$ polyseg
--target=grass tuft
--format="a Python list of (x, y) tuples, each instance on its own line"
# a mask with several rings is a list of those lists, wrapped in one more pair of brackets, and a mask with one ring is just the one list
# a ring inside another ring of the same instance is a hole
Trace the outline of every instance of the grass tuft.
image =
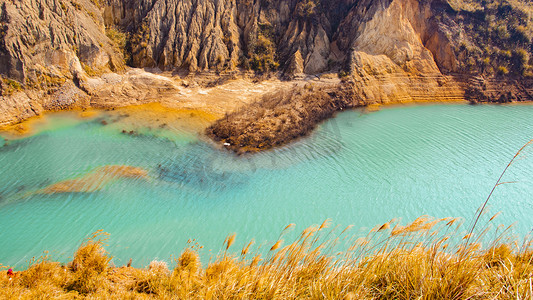
[(99, 230), (86, 240), (76, 252), (73, 260), (70, 264), (70, 269), (73, 276), (72, 280), (67, 285), (67, 290), (72, 290), (84, 294), (94, 293), (100, 288), (105, 286), (105, 279), (111, 258), (103, 247), (104, 243), (107, 239), (108, 234), (100, 230)]

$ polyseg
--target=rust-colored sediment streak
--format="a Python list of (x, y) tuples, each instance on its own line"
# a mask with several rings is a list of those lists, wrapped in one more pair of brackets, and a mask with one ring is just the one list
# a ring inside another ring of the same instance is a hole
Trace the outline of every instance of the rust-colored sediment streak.
[(147, 171), (141, 168), (130, 166), (111, 165), (97, 168), (94, 171), (79, 178), (62, 181), (49, 186), (37, 193), (46, 194), (76, 192), (93, 192), (99, 190), (112, 180), (120, 178), (147, 178), (148, 174)]

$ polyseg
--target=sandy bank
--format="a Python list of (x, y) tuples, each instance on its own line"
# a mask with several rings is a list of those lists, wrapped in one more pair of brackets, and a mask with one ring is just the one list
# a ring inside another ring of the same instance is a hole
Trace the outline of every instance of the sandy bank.
[[(294, 85), (305, 84), (306, 80), (286, 81), (271, 79), (258, 81), (256, 77), (248, 77), (245, 73), (238, 76), (225, 76), (208, 73), (183, 78), (176, 75), (163, 73), (156, 74), (139, 69), (132, 69), (123, 74), (109, 73), (99, 77), (89, 78), (78, 86), (69, 83), (49, 92), (26, 90), (18, 92), (0, 101), (0, 130), (6, 131), (14, 136), (32, 134), (35, 128), (45, 126), (45, 121), (40, 117), (44, 114), (57, 111), (73, 111), (83, 117), (94, 117), (99, 111), (120, 109), (120, 113), (136, 116), (138, 122), (162, 119), (180, 118), (182, 115), (191, 114), (209, 122), (217, 119), (276, 90), (287, 89)], [(325, 82), (339, 81), (330, 77), (319, 80)], [(205, 128), (207, 124), (200, 126)]]
[[(205, 74), (192, 78), (182, 78), (168, 74), (156, 74), (137, 69), (133, 69), (122, 75), (111, 73), (87, 80), (80, 89), (68, 83), (49, 95), (42, 95), (33, 91), (21, 91), (10, 97), (8, 101), (0, 101), (0, 130), (10, 138), (14, 138), (33, 134), (47, 126), (45, 115), (58, 111), (69, 111), (73, 117), (94, 118), (104, 112), (110, 115), (122, 116), (122, 123), (129, 123), (133, 125), (151, 127), (155, 126), (182, 127), (199, 132), (206, 128), (209, 124), (230, 112), (259, 98), (263, 95), (279, 89), (290, 88), (295, 82), (286, 82), (274, 79), (258, 82), (253, 78), (240, 77), (221, 81), (219, 76)], [(222, 84), (214, 85), (214, 81)]]

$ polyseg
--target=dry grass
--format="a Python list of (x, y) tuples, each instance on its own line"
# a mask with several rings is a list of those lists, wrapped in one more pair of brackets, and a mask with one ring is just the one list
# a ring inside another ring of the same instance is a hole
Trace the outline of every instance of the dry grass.
[[(103, 234), (98, 232), (85, 242), (75, 254), (73, 261), (66, 266), (50, 261), (45, 257), (31, 263), (28, 269), (16, 273), (15, 277), (10, 279), (3, 270), (0, 276), (0, 298), (57, 298), (66, 299), (84, 297), (95, 299), (110, 298), (213, 299), (440, 299), (505, 299), (509, 298), (532, 299), (533, 253), (529, 239), (522, 243), (508, 241), (505, 230), (489, 241), (483, 234), (477, 234), (471, 244), (457, 238), (463, 235), (461, 223), (452, 218), (434, 219), (424, 216), (402, 227), (396, 219), (375, 227), (365, 237), (356, 239), (349, 234), (349, 227), (342, 231), (337, 227), (328, 230), (328, 223), (307, 228), (289, 244), (283, 243), (281, 238), (270, 247), (268, 253), (250, 255), (246, 245), (240, 256), (227, 254), (227, 249), (235, 239), (234, 235), (227, 238), (221, 256), (203, 269), (196, 249), (186, 249), (175, 262), (175, 267), (171, 272), (165, 262), (154, 261), (145, 269), (109, 266), (110, 257), (103, 248)], [(338, 247), (349, 250), (337, 252)], [(490, 227), (494, 219), (487, 221)]]
[(339, 110), (362, 106), (363, 102), (355, 96), (353, 86), (348, 83), (330, 86), (307, 83), (306, 85), (292, 88), (263, 96), (259, 101), (252, 103), (237, 111), (227, 115), (206, 129), (206, 134), (227, 147), (239, 153), (254, 152), (280, 146), (306, 135), (315, 128), (318, 123), (330, 117)]

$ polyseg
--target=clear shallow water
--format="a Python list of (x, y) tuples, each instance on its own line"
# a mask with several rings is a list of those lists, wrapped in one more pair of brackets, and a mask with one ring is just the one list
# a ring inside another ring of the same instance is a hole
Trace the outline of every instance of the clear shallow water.
[[(189, 131), (173, 133), (165, 129), (138, 129), (139, 135), (129, 135), (121, 132), (119, 123), (103, 125), (100, 119), (76, 120), (65, 114), (50, 115), (47, 130), (23, 139), (0, 141), (0, 263), (24, 269), (31, 258), (49, 250), (53, 259), (67, 262), (86, 236), (100, 228), (111, 234), (108, 249), (117, 265), (124, 265), (132, 257), (134, 266), (145, 266), (153, 259), (169, 260), (187, 247), (187, 240), (194, 239), (204, 246), (202, 254), (205, 259), (219, 251), (228, 233), (237, 233), (234, 252), (253, 238), (259, 243), (273, 244), (286, 224), (297, 223), (296, 233), (313, 224), (320, 224), (326, 217), (343, 226), (353, 224), (357, 228), (370, 227), (400, 216), (406, 222), (424, 214), (436, 217), (463, 217), (468, 222), (487, 195), (505, 166), (518, 149), (533, 136), (533, 106), (492, 106), (434, 105), (389, 108), (369, 114), (354, 111), (341, 113), (334, 119), (322, 124), (312, 136), (275, 151), (240, 157), (216, 149)], [(523, 236), (533, 228), (533, 166), (532, 149), (528, 149), (506, 174), (504, 180), (517, 182), (498, 187), (490, 203), (490, 214), (501, 211), (500, 222), (507, 225), (517, 221), (515, 232)], [(148, 169), (149, 179), (121, 178), (108, 183), (99, 191), (88, 193), (38, 194), (37, 191), (57, 182), (81, 176), (102, 165), (130, 165)]]

